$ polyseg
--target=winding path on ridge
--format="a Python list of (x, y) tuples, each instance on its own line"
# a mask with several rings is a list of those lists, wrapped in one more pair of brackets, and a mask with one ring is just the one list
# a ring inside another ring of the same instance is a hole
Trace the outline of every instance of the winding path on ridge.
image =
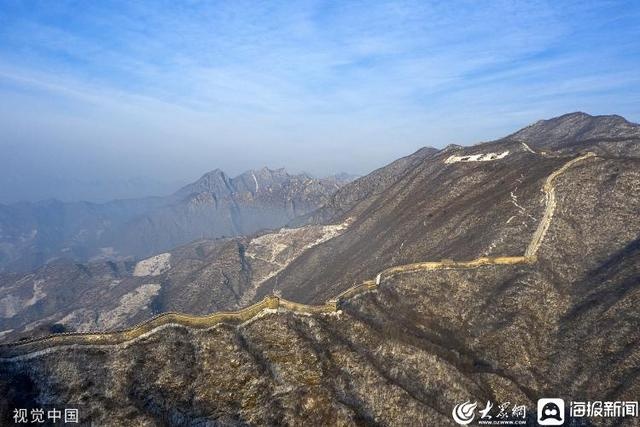
[(0, 361), (17, 361), (40, 356), (61, 349), (80, 346), (112, 346), (132, 343), (168, 327), (187, 327), (206, 329), (226, 321), (247, 322), (266, 313), (284, 310), (301, 313), (334, 313), (339, 311), (339, 302), (357, 295), (374, 290), (379, 286), (382, 280), (400, 274), (443, 269), (469, 269), (487, 265), (500, 265), (533, 264), (537, 261), (537, 253), (551, 223), (556, 207), (556, 200), (554, 183), (556, 179), (575, 164), (591, 157), (596, 157), (595, 153), (589, 152), (569, 161), (546, 178), (542, 190), (545, 197), (545, 208), (543, 216), (523, 256), (499, 257), (482, 257), (467, 261), (453, 261), (449, 260), (421, 262), (390, 267), (382, 271), (372, 280), (368, 280), (345, 291), (322, 305), (309, 305), (297, 303), (275, 296), (268, 296), (259, 302), (237, 311), (218, 312), (203, 316), (199, 316), (173, 312), (166, 312), (126, 329), (106, 332), (64, 333), (26, 340), (0, 344)]

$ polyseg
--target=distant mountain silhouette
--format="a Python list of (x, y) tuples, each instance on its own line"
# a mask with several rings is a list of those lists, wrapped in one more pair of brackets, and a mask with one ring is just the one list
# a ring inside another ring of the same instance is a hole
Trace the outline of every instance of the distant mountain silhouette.
[(232, 179), (218, 169), (207, 173), (197, 181), (182, 188), (170, 196), (122, 200), (103, 203), (49, 201), (0, 205), (0, 271), (27, 271), (59, 257), (80, 261), (101, 258), (116, 260), (141, 257), (201, 238), (211, 238), (251, 233), (264, 228), (280, 227), (299, 215), (305, 214), (323, 205), (334, 192), (347, 181), (340, 178), (315, 179), (305, 174), (290, 175), (284, 169), (274, 170), (264, 169), (248, 171)]

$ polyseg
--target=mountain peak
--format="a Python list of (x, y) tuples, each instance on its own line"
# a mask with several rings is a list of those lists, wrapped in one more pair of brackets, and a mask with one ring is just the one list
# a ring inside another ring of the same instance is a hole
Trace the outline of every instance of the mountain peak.
[(522, 141), (540, 148), (559, 148), (591, 140), (632, 139), (640, 139), (640, 125), (627, 121), (624, 117), (617, 115), (599, 115), (593, 116), (583, 112), (573, 112), (549, 119), (536, 122), (507, 137), (507, 139)]
[(289, 176), (288, 172), (284, 168), (272, 169), (266, 166), (265, 166), (260, 169), (255, 170), (255, 169), (250, 170), (241, 175), (243, 175), (252, 173), (256, 174), (260, 174), (262, 176)]
[(257, 188), (265, 188), (275, 184), (279, 184), (293, 178), (284, 168), (275, 169), (271, 169), (265, 166), (259, 169), (251, 169), (235, 177), (231, 181), (235, 189), (240, 189), (241, 188), (250, 191), (257, 191)]
[(204, 174), (196, 181), (183, 187), (174, 194), (181, 197), (196, 193), (209, 192), (214, 193), (227, 192), (229, 187), (229, 179), (225, 172), (218, 168), (215, 169)]

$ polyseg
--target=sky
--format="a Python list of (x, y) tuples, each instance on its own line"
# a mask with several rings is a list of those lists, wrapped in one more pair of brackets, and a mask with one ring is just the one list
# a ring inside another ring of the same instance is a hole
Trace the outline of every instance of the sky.
[(640, 2), (636, 1), (310, 1), (123, 1), (1, 1), (0, 10), (0, 202), (51, 198), (98, 200), (166, 193), (218, 167), (232, 176), (252, 168), (268, 167), (307, 172), (320, 176), (341, 172), (363, 174), (425, 146), (443, 147), (451, 143), (468, 144), (499, 138), (535, 121), (574, 111), (596, 114), (618, 114), (640, 123)]

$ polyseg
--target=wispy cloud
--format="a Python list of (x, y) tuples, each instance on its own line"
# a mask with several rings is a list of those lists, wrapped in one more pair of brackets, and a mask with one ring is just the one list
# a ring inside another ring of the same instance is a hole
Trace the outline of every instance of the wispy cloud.
[[(622, 114), (633, 120), (640, 119), (638, 68), (640, 61), (640, 5), (636, 2), (539, 1), (472, 2), (379, 1), (325, 2), (320, 1), (112, 2), (4, 2), (0, 17), (0, 131), (3, 141), (20, 142), (25, 111), (38, 111), (30, 121), (29, 135), (53, 145), (83, 138), (85, 146), (109, 144), (125, 152), (154, 151), (158, 174), (175, 158), (178, 144), (182, 165), (171, 172), (181, 176), (200, 174), (203, 168), (223, 167), (235, 171), (267, 163), (322, 173), (344, 168), (360, 173), (422, 145), (443, 145), (450, 142), (467, 143), (505, 134), (526, 123), (567, 110)], [(338, 145), (346, 155), (336, 160), (335, 149)], [(98, 137), (90, 129), (101, 129)], [(120, 165), (123, 174), (132, 173)]]

